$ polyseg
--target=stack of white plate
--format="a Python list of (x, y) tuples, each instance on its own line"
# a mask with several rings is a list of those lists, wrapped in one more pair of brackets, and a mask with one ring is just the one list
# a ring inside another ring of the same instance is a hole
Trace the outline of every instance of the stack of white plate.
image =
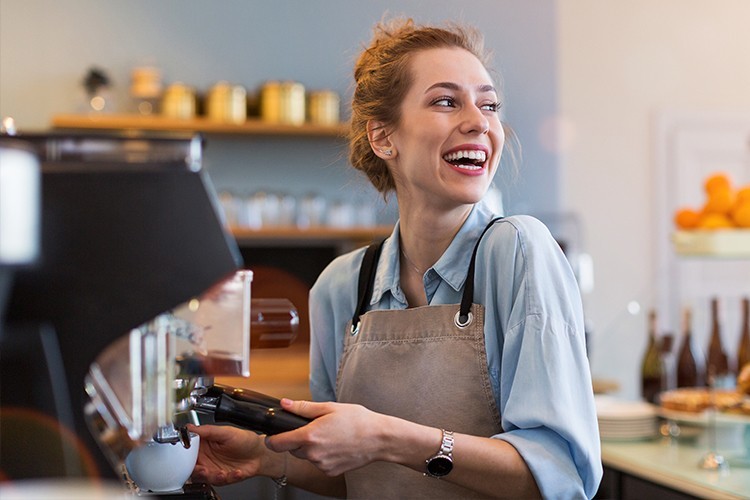
[(607, 396), (596, 396), (596, 402), (597, 416), (601, 440), (641, 440), (655, 437), (658, 433), (659, 424), (657, 410), (655, 406), (645, 402), (621, 400)]

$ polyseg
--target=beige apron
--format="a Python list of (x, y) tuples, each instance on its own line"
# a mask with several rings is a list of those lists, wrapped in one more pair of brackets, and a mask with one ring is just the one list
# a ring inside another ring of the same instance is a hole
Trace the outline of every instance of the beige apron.
[[(403, 310), (374, 310), (362, 314), (370, 298), (378, 250), (370, 250), (360, 273), (360, 309), (349, 326), (337, 379), (337, 401), (360, 404), (374, 411), (430, 426), (478, 436), (490, 436), (501, 432), (500, 418), (490, 383), (484, 339), (484, 306), (471, 303), (473, 294), (474, 264), (478, 240), (471, 262), (460, 313), (458, 305), (427, 306)], [(398, 464), (378, 462), (345, 474), (348, 498), (461, 498), (480, 497), (477, 493), (442, 479), (436, 479)], [(458, 327), (459, 318), (469, 324)], [(436, 440), (434, 453), (438, 451), (440, 443)]]

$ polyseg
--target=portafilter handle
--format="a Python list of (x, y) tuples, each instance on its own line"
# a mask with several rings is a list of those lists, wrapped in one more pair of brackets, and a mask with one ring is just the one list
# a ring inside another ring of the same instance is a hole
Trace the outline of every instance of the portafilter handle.
[(196, 395), (193, 407), (196, 411), (213, 414), (215, 422), (226, 422), (261, 434), (272, 435), (293, 430), (308, 424), (311, 420), (287, 411), (281, 408), (280, 400), (270, 396), (250, 390), (219, 385), (215, 385)]

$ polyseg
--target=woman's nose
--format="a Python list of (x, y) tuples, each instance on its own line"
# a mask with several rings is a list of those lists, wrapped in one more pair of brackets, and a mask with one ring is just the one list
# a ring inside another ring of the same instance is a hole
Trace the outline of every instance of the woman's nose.
[(461, 131), (465, 133), (473, 133), (484, 134), (488, 132), (490, 127), (489, 121), (481, 109), (475, 106), (468, 106), (464, 108), (463, 113), (461, 127)]

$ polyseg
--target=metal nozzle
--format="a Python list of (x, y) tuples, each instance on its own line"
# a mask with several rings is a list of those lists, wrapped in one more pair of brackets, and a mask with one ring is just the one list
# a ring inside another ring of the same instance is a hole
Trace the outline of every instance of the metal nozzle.
[(181, 443), (186, 448), (190, 448), (190, 434), (186, 426), (189, 423), (195, 425), (199, 425), (197, 414), (192, 410), (182, 412), (178, 412), (174, 415), (172, 424), (160, 427), (154, 435), (153, 440), (160, 443), (167, 443), (174, 444)]
[(167, 426), (159, 427), (157, 431), (153, 437), (154, 441), (161, 443), (170, 443), (175, 444), (181, 441), (180, 433), (172, 424)]
[(174, 444), (181, 443), (184, 448), (188, 449), (191, 445), (190, 433), (184, 425), (176, 429), (174, 426), (164, 426), (166, 427), (161, 427), (153, 437), (154, 441), (164, 444)]

